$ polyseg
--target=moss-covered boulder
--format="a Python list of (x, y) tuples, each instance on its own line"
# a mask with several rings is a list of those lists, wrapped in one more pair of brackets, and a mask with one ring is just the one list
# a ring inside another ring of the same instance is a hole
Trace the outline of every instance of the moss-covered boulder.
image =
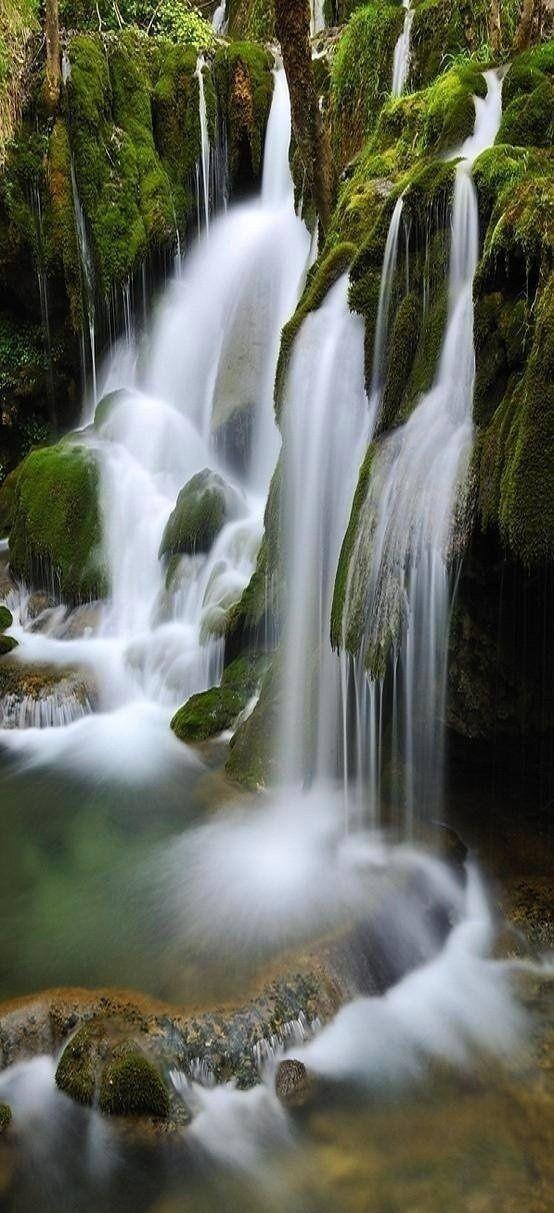
[(257, 691), (268, 665), (268, 658), (254, 655), (244, 655), (234, 660), (224, 671), (220, 686), (192, 696), (183, 707), (178, 710), (171, 722), (171, 729), (181, 741), (189, 743), (200, 743), (218, 735), (233, 725)]
[(106, 1114), (115, 1115), (145, 1115), (163, 1118), (169, 1114), (169, 1096), (164, 1082), (155, 1066), (142, 1054), (132, 1049), (128, 1049), (105, 1066), (101, 1078), (98, 1102), (100, 1110)]
[(159, 550), (160, 558), (186, 554), (204, 553), (209, 551), (215, 539), (227, 521), (241, 512), (241, 502), (238, 493), (227, 484), (220, 475), (209, 469), (205, 469), (191, 478), (179, 494), (176, 505), (165, 527)]
[[(13, 575), (29, 584), (53, 590), (66, 602), (73, 603), (102, 597), (106, 592), (106, 576), (102, 558), (102, 531), (98, 497), (99, 489), (98, 467), (91, 452), (84, 447), (64, 441), (57, 445), (31, 452), (17, 470), (15, 484), (10, 485), (7, 507), (10, 539), (10, 567)], [(0, 512), (3, 504), (5, 488), (0, 493)]]
[(142, 1115), (165, 1118), (169, 1111), (169, 1097), (167, 1088), (158, 1068), (133, 1037), (141, 1032), (139, 1026), (134, 1034), (129, 1025), (117, 1020), (94, 1018), (82, 1025), (67, 1043), (61, 1055), (56, 1072), (56, 1083), (59, 1089), (79, 1103), (86, 1105), (97, 1103), (102, 1112), (112, 1115)]
[(271, 784), (277, 772), (275, 739), (277, 735), (278, 716), (281, 697), (281, 682), (277, 667), (278, 661), (274, 658), (263, 679), (258, 702), (250, 716), (239, 725), (231, 740), (229, 755), (225, 770), (230, 779), (252, 790), (258, 790)]
[(5, 635), (6, 630), (13, 625), (13, 617), (6, 605), (0, 604), (0, 656), (4, 656), (17, 647), (18, 643), (15, 638)]
[(12, 1119), (12, 1115), (10, 1106), (4, 1102), (0, 1102), (0, 1135), (6, 1131), (10, 1124)]

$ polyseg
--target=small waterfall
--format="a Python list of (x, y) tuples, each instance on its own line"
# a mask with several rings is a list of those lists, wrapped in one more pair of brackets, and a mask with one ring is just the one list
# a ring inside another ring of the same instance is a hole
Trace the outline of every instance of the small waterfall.
[[(427, 815), (439, 809), (442, 789), (442, 762), (448, 630), (451, 605), (449, 561), (456, 538), (456, 515), (473, 439), (472, 405), (475, 364), (473, 340), (473, 281), (479, 255), (479, 230), (477, 200), (471, 173), (471, 161), (494, 140), (501, 118), (501, 82), (496, 72), (487, 72), (487, 99), (476, 99), (476, 130), (460, 150), (461, 161), (456, 172), (452, 222), (448, 315), (442, 351), (434, 385), (417, 406), (406, 424), (384, 439), (375, 461), (361, 530), (370, 538), (370, 565), (364, 645), (358, 669), (358, 697), (362, 705), (362, 750), (371, 771), (373, 761), (378, 763), (383, 721), (376, 694), (359, 685), (366, 677), (363, 666), (381, 667), (393, 643), (392, 756), (402, 758), (404, 777), (405, 827), (410, 830), (416, 814)], [(351, 561), (345, 618), (353, 607), (351, 592), (362, 552), (357, 552)], [(375, 791), (375, 773), (370, 781)]]
[(322, 31), (325, 27), (325, 23), (324, 0), (311, 0), (311, 10), (310, 31), (312, 37)]
[[(320, 308), (306, 318), (296, 341), (286, 388), (284, 412), (283, 528), (282, 549), (286, 582), (286, 597), (283, 639), (283, 705), (279, 749), (282, 774), (286, 783), (301, 783), (314, 775), (334, 777), (338, 769), (340, 728), (340, 667), (329, 641), (329, 624), (334, 578), (361, 457), (371, 427), (363, 379), (363, 322), (349, 312), (347, 295), (348, 281), (346, 276), (335, 285)], [(310, 734), (309, 721), (316, 721), (315, 736)]]
[(403, 6), (405, 10), (405, 15), (403, 29), (396, 43), (393, 62), (393, 76), (391, 93), (393, 97), (400, 97), (405, 90), (408, 78), (410, 63), (410, 53), (411, 33), (414, 16), (414, 10), (412, 6), (412, 0), (403, 0)]
[(210, 168), (211, 154), (204, 79), (205, 58), (201, 55), (198, 59), (195, 74), (198, 81), (199, 99), (199, 114), (201, 141), (201, 150), (200, 159), (197, 166), (199, 227), (200, 227), (200, 216), (202, 212), (205, 228), (209, 231), (210, 221)]
[(226, 11), (227, 5), (226, 0), (221, 0), (214, 13), (212, 21), (213, 27), (216, 33), (222, 35), (226, 33), (227, 25), (227, 18)]
[(71, 159), (71, 177), (74, 208), (75, 226), (80, 260), (83, 300), (88, 325), (92, 380), (92, 388), (93, 402), (97, 399), (96, 355), (95, 330), (95, 295), (93, 263), (89, 246), (85, 220), (79, 196), (73, 159)]
[(44, 248), (42, 202), (39, 188), (36, 184), (32, 191), (33, 207), (36, 223), (37, 249), (36, 268), (40, 302), (43, 340), (47, 364), (47, 385), (50, 407), (51, 419), (55, 418), (55, 408), (51, 334), (50, 323), (50, 313), (48, 291), (48, 281), (44, 263)]
[(403, 200), (401, 196), (395, 204), (386, 242), (381, 277), (376, 327), (375, 331), (371, 389), (371, 397), (377, 414), (384, 384), (385, 360), (387, 345), (388, 325), (392, 292), (397, 263), (399, 236), (403, 210)]

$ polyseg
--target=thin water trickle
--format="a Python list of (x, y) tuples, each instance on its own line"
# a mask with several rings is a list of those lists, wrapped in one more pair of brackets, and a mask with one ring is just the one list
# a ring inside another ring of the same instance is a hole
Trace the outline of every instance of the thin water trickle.
[(198, 82), (199, 100), (199, 115), (201, 142), (201, 152), (197, 170), (199, 181), (199, 194), (198, 207), (199, 213), (203, 213), (203, 220), (206, 231), (210, 228), (210, 170), (211, 152), (205, 91), (204, 72), (205, 60), (202, 55), (198, 58), (195, 75)]
[(393, 97), (400, 97), (405, 90), (409, 75), (411, 46), (411, 33), (415, 11), (412, 4), (412, 0), (402, 0), (405, 11), (404, 25), (395, 47), (393, 63), (393, 76), (391, 92)]

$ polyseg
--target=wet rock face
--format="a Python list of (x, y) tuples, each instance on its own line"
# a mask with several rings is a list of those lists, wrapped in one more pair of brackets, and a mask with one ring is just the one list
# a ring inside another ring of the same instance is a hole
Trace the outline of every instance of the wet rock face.
[(19, 661), (7, 660), (0, 664), (0, 727), (5, 728), (51, 727), (62, 723), (67, 724), (94, 711), (97, 697), (96, 689), (90, 676), (77, 669), (25, 664)]
[(165, 527), (159, 551), (160, 558), (186, 554), (205, 553), (209, 551), (218, 534), (229, 519), (241, 513), (241, 501), (238, 493), (225, 482), (223, 478), (208, 468), (195, 475), (180, 492), (175, 507)]

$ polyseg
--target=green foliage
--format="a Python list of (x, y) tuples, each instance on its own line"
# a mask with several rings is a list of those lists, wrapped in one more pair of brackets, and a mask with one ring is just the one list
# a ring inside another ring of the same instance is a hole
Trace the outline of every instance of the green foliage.
[(390, 91), (394, 48), (403, 24), (403, 11), (398, 5), (381, 3), (377, 1), (355, 10), (342, 35), (332, 64), (331, 81), (331, 110), (335, 156), (339, 166), (343, 166), (360, 147), (365, 136), (370, 133), (380, 107)]
[(101, 526), (98, 502), (98, 473), (95, 461), (86, 449), (64, 441), (55, 446), (32, 451), (0, 490), (0, 514), (10, 512), (10, 564), (14, 574), (29, 583), (56, 590), (64, 601), (71, 603), (101, 597), (106, 591), (105, 576), (101, 558)]
[(110, 31), (120, 31), (122, 21), (124, 26), (134, 26), (153, 34), (158, 34), (193, 47), (197, 52), (209, 49), (215, 40), (211, 23), (202, 17), (197, 5), (188, 0), (121, 0), (116, 7), (112, 0), (60, 0), (60, 21), (68, 29), (83, 31)]

